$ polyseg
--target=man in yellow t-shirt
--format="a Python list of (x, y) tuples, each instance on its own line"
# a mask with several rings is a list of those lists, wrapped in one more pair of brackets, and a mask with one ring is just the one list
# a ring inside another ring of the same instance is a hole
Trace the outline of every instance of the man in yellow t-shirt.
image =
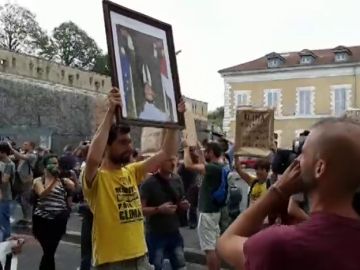
[[(151, 268), (146, 258), (147, 250), (144, 235), (143, 216), (138, 186), (144, 178), (146, 173), (153, 171), (162, 163), (177, 153), (177, 135), (175, 130), (167, 130), (161, 151), (152, 157), (141, 162), (129, 164), (133, 151), (130, 135), (130, 128), (125, 126), (117, 126), (112, 123), (117, 106), (121, 106), (121, 98), (118, 89), (113, 89), (108, 95), (109, 106), (102, 123), (99, 127), (90, 145), (82, 180), (84, 193), (86, 199), (94, 216), (92, 241), (93, 245), (93, 262), (99, 270), (117, 269), (138, 270), (146, 270)], [(182, 100), (179, 106), (179, 112), (184, 112), (185, 105)]]

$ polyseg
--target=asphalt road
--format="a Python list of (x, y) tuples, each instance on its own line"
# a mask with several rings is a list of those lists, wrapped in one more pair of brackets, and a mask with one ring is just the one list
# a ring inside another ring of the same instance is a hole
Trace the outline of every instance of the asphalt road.
[[(60, 244), (56, 254), (56, 270), (75, 270), (79, 267), (80, 257), (80, 245), (71, 243), (62, 241)], [(40, 246), (35, 239), (30, 239), (25, 244), (22, 252), (19, 256), (18, 270), (37, 270), (42, 255), (42, 251)], [(207, 268), (201, 265), (195, 264), (188, 264), (187, 267), (188, 270), (204, 270)]]

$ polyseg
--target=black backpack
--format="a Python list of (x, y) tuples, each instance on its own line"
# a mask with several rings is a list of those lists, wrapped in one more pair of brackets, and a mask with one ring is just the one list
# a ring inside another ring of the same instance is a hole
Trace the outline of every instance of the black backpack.
[(230, 185), (229, 190), (229, 196), (228, 203), (227, 207), (228, 207), (229, 216), (234, 219), (235, 218), (240, 214), (240, 204), (242, 200), (242, 193), (241, 188), (238, 187), (234, 185)]

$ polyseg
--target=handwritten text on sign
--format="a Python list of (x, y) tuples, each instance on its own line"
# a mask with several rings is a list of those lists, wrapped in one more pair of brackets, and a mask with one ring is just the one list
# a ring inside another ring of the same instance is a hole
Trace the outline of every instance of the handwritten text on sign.
[(237, 111), (236, 122), (236, 129), (235, 152), (237, 155), (258, 156), (266, 156), (271, 148), (273, 144), (274, 114), (274, 110), (262, 109), (253, 109), (245, 108)]

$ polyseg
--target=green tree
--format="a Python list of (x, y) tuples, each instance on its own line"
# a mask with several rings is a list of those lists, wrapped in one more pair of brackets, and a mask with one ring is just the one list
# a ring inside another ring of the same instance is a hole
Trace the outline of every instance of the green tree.
[(222, 130), (223, 121), (224, 117), (224, 106), (216, 108), (214, 111), (208, 113), (208, 122), (221, 130)]
[(101, 51), (94, 40), (83, 30), (79, 28), (76, 24), (70, 21), (71, 22), (64, 22), (53, 30), (51, 39), (44, 36), (39, 41), (41, 49), (40, 55), (48, 59), (52, 59), (65, 65), (78, 68), (82, 68), (86, 70), (92, 70), (96, 62), (97, 57), (101, 56)]
[(93, 71), (107, 76), (111, 76), (111, 68), (109, 56), (108, 54), (102, 54), (95, 58), (95, 64), (92, 70)]
[(36, 20), (36, 16), (29, 10), (16, 4), (5, 3), (7, 4), (0, 6), (0, 46), (11, 51), (32, 54), (36, 53), (37, 47), (36, 41), (38, 37), (44, 35), (44, 33)]
[(50, 61), (55, 61), (58, 59), (55, 59), (55, 58), (57, 54), (57, 48), (53, 39), (45, 33), (43, 32), (41, 33), (39, 33), (36, 37), (36, 45), (39, 49), (37, 54), (38, 56)]

